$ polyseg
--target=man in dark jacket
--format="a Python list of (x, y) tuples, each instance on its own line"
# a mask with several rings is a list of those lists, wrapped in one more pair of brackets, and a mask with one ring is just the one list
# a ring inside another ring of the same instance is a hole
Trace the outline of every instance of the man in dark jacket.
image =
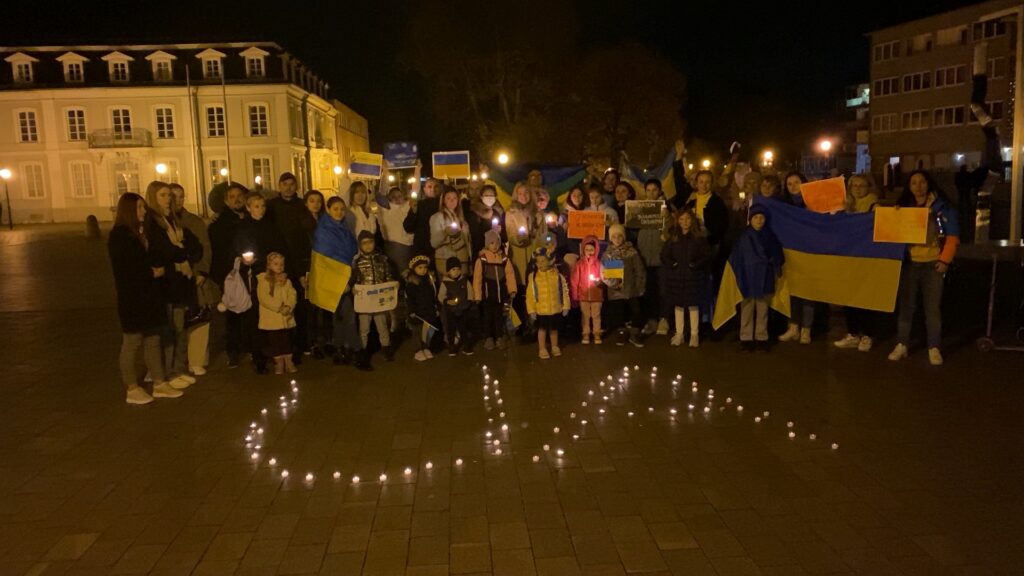
[[(414, 235), (414, 248), (417, 255), (425, 255), (433, 259), (434, 255), (434, 249), (430, 240), (430, 218), (438, 211), (440, 194), (443, 190), (443, 183), (437, 179), (431, 178), (426, 181), (423, 187), (424, 198), (412, 203), (410, 211), (402, 225), (405, 231)], [(417, 195), (415, 187), (412, 194)]]
[(279, 232), (284, 242), (285, 270), (297, 293), (297, 302), (294, 312), (296, 326), (293, 350), (293, 361), (297, 364), (301, 363), (301, 358), (306, 348), (306, 303), (305, 292), (300, 280), (306, 271), (304, 264), (310, 258), (311, 246), (309, 235), (305, 224), (309, 217), (304, 201), (297, 193), (297, 179), (292, 173), (286, 172), (280, 175), (278, 184), (279, 196), (267, 201), (267, 219), (272, 222)]
[[(229, 272), (233, 269), (235, 258), (241, 256), (235, 250), (235, 243), (239, 228), (248, 217), (245, 207), (245, 200), (248, 190), (240, 184), (232, 183), (224, 195), (225, 208), (219, 213), (217, 219), (208, 228), (213, 255), (210, 270), (210, 278), (223, 290), (225, 279)], [(229, 367), (237, 367), (242, 345), (242, 315), (228, 311), (224, 311), (226, 328), (225, 345)]]

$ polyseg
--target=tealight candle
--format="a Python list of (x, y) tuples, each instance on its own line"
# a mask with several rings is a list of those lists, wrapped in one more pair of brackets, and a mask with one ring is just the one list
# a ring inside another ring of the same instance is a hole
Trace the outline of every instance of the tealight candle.
[(546, 444), (544, 444), (543, 447), (542, 447), (545, 452), (550, 451), (550, 445)]
[(252, 441), (253, 439), (254, 438), (250, 435), (248, 435), (245, 437), (245, 441), (248, 443)]
[(497, 401), (498, 406), (499, 405), (503, 405), (503, 400), (499, 398)]
[(602, 409), (599, 409), (599, 413), (601, 414), (605, 414), (606, 412), (604, 408), (600, 408)]
[(491, 219), (492, 226), (498, 226), (500, 221), (499, 220), (497, 217)]
[(588, 396), (592, 396), (594, 395), (594, 391), (592, 390), (588, 390)]
[(560, 428), (558, 427), (554, 427), (553, 429), (553, 433), (558, 434), (560, 432)]
[(298, 404), (297, 403), (297, 400), (293, 399), (292, 401), (291, 399), (291, 404), (294, 405)]
[(812, 432), (809, 436), (809, 438), (812, 442), (813, 441), (817, 439), (817, 435), (813, 433)]
[(333, 478), (336, 480), (340, 479), (341, 477), (341, 475), (340, 471), (335, 471), (333, 474)]
[(705, 414), (710, 413), (711, 409), (710, 407), (706, 407), (705, 406), (704, 411)]
[(257, 452), (253, 452), (251, 455), (251, 459), (255, 461), (256, 459), (257, 461), (259, 457), (259, 453)]
[(387, 479), (387, 475), (385, 474), (381, 474), (379, 477), (379, 481), (382, 483), (386, 482)]
[(569, 416), (571, 420), (576, 418), (576, 414), (575, 412), (571, 412)]
[(257, 429), (257, 435), (262, 435), (264, 434), (264, 430), (261, 428)]
[(637, 365), (635, 365), (634, 368), (634, 370), (638, 371), (641, 368)]
[(573, 434), (573, 440), (578, 440), (580, 436), (577, 434)]
[(499, 415), (500, 418), (505, 418), (506, 415), (505, 412), (500, 412)]
[(693, 404), (688, 404), (688, 410), (692, 411), (693, 410), (695, 409), (695, 405)]
[(608, 401), (609, 400), (609, 396), (606, 395), (602, 397), (604, 401)]
[(351, 482), (354, 484), (359, 484), (360, 482), (360, 477), (357, 475), (356, 475), (352, 477)]
[(501, 426), (501, 430), (507, 432), (509, 428), (507, 424), (504, 424)]
[(461, 466), (463, 465), (463, 461), (461, 458), (457, 458), (459, 459), (456, 459), (455, 463), (457, 466)]
[(271, 466), (275, 466), (277, 463), (277, 462), (276, 458), (271, 458), (269, 461), (269, 465)]
[(263, 415), (267, 415), (268, 411), (266, 408), (264, 408), (261, 410), (261, 414)]
[(794, 431), (793, 433), (792, 431), (788, 433), (788, 437), (791, 439), (795, 438), (796, 435)]
[(581, 420), (581, 425), (585, 426), (589, 423), (588, 422), (587, 420)]
[(482, 368), (483, 371), (487, 371), (488, 370), (488, 366), (487, 365), (483, 365)]
[(654, 408), (653, 407), (649, 407), (648, 410), (649, 413), (653, 413), (654, 412)]
[(582, 407), (587, 407), (588, 405), (589, 404), (585, 401), (581, 402), (581, 404)]
[(839, 448), (839, 444), (838, 443), (834, 443), (831, 445), (831, 449), (833, 450), (837, 450)]
[(404, 469), (404, 475), (409, 476), (413, 473), (412, 469), (408, 467)]
[(760, 423), (762, 420), (763, 419), (759, 416), (758, 416), (754, 418), (755, 423)]
[(262, 449), (262, 445), (258, 444), (254, 447), (254, 450), (258, 451)]
[(770, 416), (770, 411), (764, 411), (763, 414), (764, 417), (766, 418)]
[(741, 412), (745, 409), (744, 408), (742, 405), (738, 405), (736, 409), (738, 413), (739, 412)]
[(290, 475), (288, 470), (283, 470), (281, 473), (281, 477), (284, 478), (288, 478), (289, 476)]
[(627, 414), (628, 417), (632, 417), (634, 416), (634, 412), (630, 411)]
[(613, 380), (613, 376), (612, 375), (608, 375), (607, 378), (608, 381), (612, 381)]
[(558, 457), (562, 457), (564, 454), (564, 450), (560, 449), (559, 448), (556, 452), (556, 454)]
[(789, 421), (788, 423), (787, 421), (787, 428), (792, 428), (794, 427), (794, 423), (793, 421)]
[(675, 415), (677, 414), (677, 410), (674, 408), (673, 408), (669, 410), (670, 414)]
[(253, 421), (250, 425), (250, 429), (255, 429), (257, 428), (257, 424), (254, 422)]
[(534, 463), (539, 462), (540, 458), (538, 455), (534, 455), (532, 458), (532, 460)]
[(499, 446), (501, 445), (501, 441), (496, 439), (496, 440), (493, 441), (493, 445), (495, 446)]

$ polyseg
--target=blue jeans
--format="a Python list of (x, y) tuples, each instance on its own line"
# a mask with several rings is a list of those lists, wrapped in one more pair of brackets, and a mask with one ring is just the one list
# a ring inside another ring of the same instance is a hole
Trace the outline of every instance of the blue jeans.
[(791, 322), (798, 325), (802, 328), (811, 328), (814, 321), (814, 317), (815, 303), (795, 296), (791, 296)]
[(333, 319), (333, 343), (338, 349), (345, 348), (354, 351), (362, 350), (362, 344), (357, 323), (357, 318), (354, 308), (352, 293), (350, 289), (342, 297)]
[(917, 304), (917, 298), (919, 291), (923, 298), (925, 321), (927, 336), (927, 344), (929, 348), (938, 348), (941, 342), (941, 304), (944, 276), (935, 270), (935, 262), (918, 263), (912, 262), (903, 264), (899, 289), (899, 311), (897, 331), (897, 342), (905, 345), (909, 344), (910, 335)]

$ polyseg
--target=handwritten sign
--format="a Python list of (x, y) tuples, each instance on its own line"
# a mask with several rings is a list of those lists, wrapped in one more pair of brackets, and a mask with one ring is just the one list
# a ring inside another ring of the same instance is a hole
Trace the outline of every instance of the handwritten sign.
[(355, 312), (361, 314), (373, 314), (387, 312), (395, 309), (398, 301), (399, 283), (395, 281), (385, 283), (368, 285), (357, 284), (353, 286), (353, 301)]
[(664, 221), (665, 202), (662, 200), (627, 200), (625, 212), (625, 227), (633, 229), (661, 229)]
[(606, 232), (605, 223), (605, 212), (576, 210), (568, 212), (568, 237), (572, 239), (582, 239), (591, 234), (600, 240), (604, 240)]
[(812, 211), (820, 213), (833, 213), (843, 211), (845, 208), (846, 190), (843, 177), (838, 177), (801, 184), (800, 191), (806, 206)]
[(903, 208), (877, 207), (874, 212), (875, 217), (873, 238), (874, 242), (904, 243), (911, 244), (924, 244), (927, 240), (929, 209), (925, 208)]

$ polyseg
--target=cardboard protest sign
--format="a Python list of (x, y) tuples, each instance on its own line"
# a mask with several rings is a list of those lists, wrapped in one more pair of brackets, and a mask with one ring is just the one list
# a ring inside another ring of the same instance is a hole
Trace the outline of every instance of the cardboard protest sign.
[(800, 192), (806, 206), (812, 211), (820, 213), (833, 213), (843, 211), (845, 207), (846, 191), (845, 182), (842, 177), (828, 179), (805, 183), (800, 185)]
[(905, 208), (877, 207), (874, 212), (875, 216), (873, 238), (874, 242), (882, 242), (916, 244), (924, 244), (927, 240), (929, 209), (925, 208)]
[(664, 218), (665, 204), (664, 200), (627, 200), (625, 212), (625, 227), (633, 229), (662, 229)]
[(602, 276), (603, 280), (616, 279), (620, 280), (624, 279), (624, 261), (617, 259), (613, 259), (609, 260), (602, 261)]
[(380, 284), (366, 285), (357, 284), (353, 286), (353, 301), (355, 312), (361, 314), (373, 314), (387, 312), (395, 309), (398, 301), (399, 283), (395, 281)]
[(350, 176), (355, 179), (377, 179), (381, 178), (383, 155), (366, 152), (354, 152), (352, 156), (352, 162), (350, 168)]
[(414, 142), (393, 142), (384, 144), (384, 159), (387, 163), (389, 169), (395, 169), (410, 168), (415, 166), (418, 159), (418, 145)]
[(577, 210), (573, 210), (568, 213), (568, 237), (572, 239), (582, 239), (589, 235), (593, 235), (600, 240), (604, 240), (606, 233), (604, 212)]
[(433, 170), (432, 174), (434, 178), (443, 179), (469, 179), (471, 175), (470, 166), (470, 155), (468, 151), (454, 151), (452, 152), (435, 152), (432, 154), (433, 166)]

